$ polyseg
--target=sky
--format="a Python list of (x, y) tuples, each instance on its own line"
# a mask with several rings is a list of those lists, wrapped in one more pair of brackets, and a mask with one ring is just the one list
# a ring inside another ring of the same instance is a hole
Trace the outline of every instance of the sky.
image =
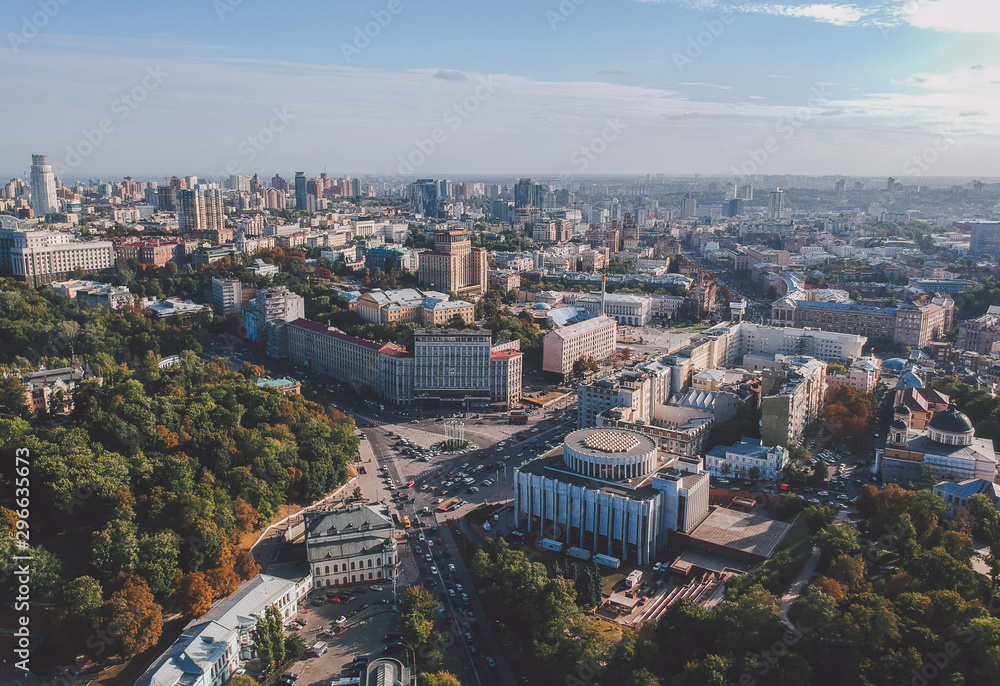
[(165, 4), (122, 0), (5, 0), (0, 51), (5, 87), (0, 103), (0, 175), (22, 175), (30, 166), (31, 154), (46, 153), (63, 180), (184, 175), (215, 179), (234, 173), (340, 175), (390, 174), (399, 179), (515, 174), (572, 179), (589, 175), (696, 174), (741, 177), (768, 174), (997, 177), (1000, 152), (1000, 11), (996, 0), (858, 0), (851, 2), (680, 0), (507, 0), (491, 3), (450, 0), (300, 0), (294, 4), (251, 0), (176, 0)]

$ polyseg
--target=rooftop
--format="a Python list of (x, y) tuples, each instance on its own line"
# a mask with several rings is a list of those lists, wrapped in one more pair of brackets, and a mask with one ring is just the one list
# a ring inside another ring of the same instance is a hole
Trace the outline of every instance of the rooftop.
[(692, 539), (698, 540), (754, 555), (770, 558), (792, 526), (789, 524), (755, 515), (717, 507), (708, 516), (691, 534)]

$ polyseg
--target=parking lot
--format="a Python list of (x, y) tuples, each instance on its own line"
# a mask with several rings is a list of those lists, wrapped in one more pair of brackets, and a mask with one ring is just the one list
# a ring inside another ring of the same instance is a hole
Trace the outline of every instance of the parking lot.
[[(326, 686), (332, 678), (347, 674), (344, 669), (359, 655), (368, 655), (373, 659), (383, 656), (384, 637), (398, 631), (398, 613), (391, 611), (391, 587), (380, 592), (371, 591), (359, 593), (351, 602), (326, 604), (325, 593), (314, 592), (309, 598), (323, 598), (323, 604), (315, 605), (311, 600), (307, 605), (308, 613), (300, 611), (299, 617), (306, 621), (306, 626), (298, 630), (308, 648), (318, 641), (326, 642), (329, 650), (320, 657), (305, 657), (289, 670), (301, 676), (295, 686)], [(333, 637), (320, 632), (337, 626), (344, 627)], [(408, 664), (408, 658), (401, 653), (393, 656)], [(342, 617), (347, 617), (345, 621), (338, 625), (337, 621)], [(353, 612), (359, 613), (348, 617)]]

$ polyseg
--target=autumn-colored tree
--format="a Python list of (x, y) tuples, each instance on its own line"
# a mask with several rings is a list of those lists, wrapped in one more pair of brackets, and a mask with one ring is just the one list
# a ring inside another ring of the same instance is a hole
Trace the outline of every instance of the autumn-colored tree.
[(233, 501), (233, 509), (236, 527), (242, 533), (248, 533), (256, 528), (260, 521), (260, 514), (256, 509), (242, 498), (238, 498)]
[(259, 686), (259, 682), (249, 676), (238, 674), (231, 677), (227, 682), (227, 686)]
[(830, 391), (827, 396), (827, 403), (822, 415), (828, 429), (834, 437), (843, 440), (853, 447), (858, 448), (862, 447), (869, 436), (871, 423), (874, 416), (875, 399), (873, 394), (863, 392), (850, 386), (840, 386)]
[(837, 581), (828, 577), (819, 577), (813, 584), (817, 589), (830, 596), (836, 601), (842, 600), (847, 595), (848, 590), (844, 585)]
[(136, 575), (127, 575), (121, 589), (111, 596), (105, 606), (105, 615), (112, 630), (108, 632), (115, 637), (115, 647), (125, 658), (130, 658), (154, 646), (161, 636), (163, 624), (162, 609), (156, 602), (145, 581)]
[(183, 612), (190, 617), (199, 617), (211, 608), (214, 595), (214, 591), (207, 581), (204, 573), (198, 572), (186, 576), (182, 578), (176, 592), (176, 597), (181, 606)]
[(241, 550), (236, 554), (234, 570), (241, 580), (249, 580), (256, 576), (260, 571), (260, 567), (256, 562), (252, 553), (248, 550)]
[(237, 590), (239, 583), (239, 578), (235, 570), (235, 555), (231, 545), (226, 544), (221, 549), (212, 567), (205, 572), (206, 580), (213, 590), (216, 598), (228, 596)]

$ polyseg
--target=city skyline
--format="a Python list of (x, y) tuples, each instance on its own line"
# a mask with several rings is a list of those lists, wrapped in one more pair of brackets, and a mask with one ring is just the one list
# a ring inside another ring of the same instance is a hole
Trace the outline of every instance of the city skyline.
[[(445, 2), (431, 14), (398, 0), (333, 9), (313, 3), (295, 15), (240, 0), (220, 0), (141, 10), (113, 1), (99, 10), (55, 2), (48, 11), (35, 2), (14, 2), (0, 52), (12, 67), (10, 96), (0, 108), (20, 131), (7, 142), (3, 173), (22, 175), (32, 154), (47, 153), (60, 178), (71, 179), (129, 174), (146, 179), (177, 172), (217, 179), (236, 173), (334, 169), (362, 174), (393, 174), (405, 181), (446, 174), (624, 175), (649, 173), (748, 176), (759, 174), (922, 176), (990, 176), (989, 153), (1000, 151), (1000, 110), (994, 84), (1000, 74), (1000, 48), (990, 42), (1000, 28), (983, 3), (971, 0), (873, 1), (848, 4), (722, 3), (713, 0), (514, 2), (484, 10)], [(761, 40), (774, 42), (773, 50), (760, 51)]]

